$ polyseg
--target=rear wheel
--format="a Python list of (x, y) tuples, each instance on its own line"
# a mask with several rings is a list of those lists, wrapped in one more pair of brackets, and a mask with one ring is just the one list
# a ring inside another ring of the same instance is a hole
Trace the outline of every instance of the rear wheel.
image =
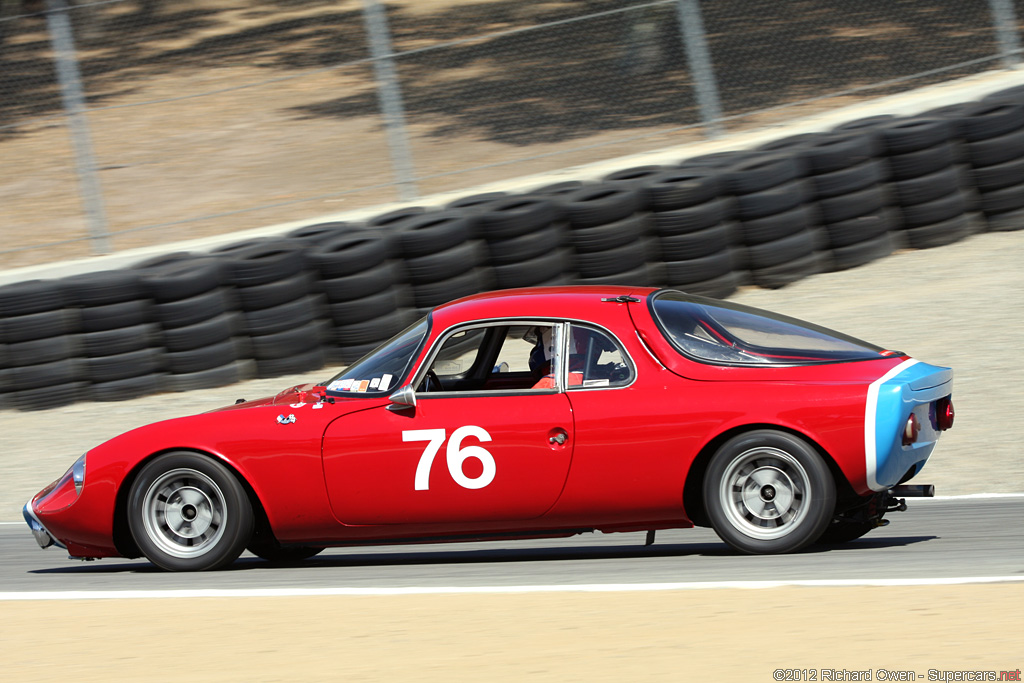
[(229, 564), (237, 558), (250, 540), (253, 530), (253, 514), (251, 505), (240, 483), (225, 466), (211, 458), (194, 453), (178, 452), (159, 456), (145, 466), (132, 486), (128, 507), (128, 522), (133, 537), (140, 550), (155, 565), (169, 571), (200, 571), (220, 568)]
[(835, 484), (825, 461), (810, 445), (795, 436), (772, 430), (756, 430), (735, 437), (724, 444), (712, 458), (704, 483), (705, 506), (713, 528), (723, 541), (739, 551), (751, 554), (768, 554), (794, 552), (817, 540), (829, 523), (835, 507)]

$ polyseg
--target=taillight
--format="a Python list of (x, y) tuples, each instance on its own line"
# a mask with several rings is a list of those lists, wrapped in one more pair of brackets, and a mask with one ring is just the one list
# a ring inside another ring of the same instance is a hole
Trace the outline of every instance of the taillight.
[(912, 444), (916, 441), (920, 431), (920, 424), (915, 414), (911, 413), (907, 421), (903, 434), (902, 442), (904, 446), (908, 446)]
[(936, 404), (936, 421), (938, 429), (942, 431), (948, 430), (953, 426), (954, 418), (954, 408), (950, 397), (946, 397), (939, 400)]

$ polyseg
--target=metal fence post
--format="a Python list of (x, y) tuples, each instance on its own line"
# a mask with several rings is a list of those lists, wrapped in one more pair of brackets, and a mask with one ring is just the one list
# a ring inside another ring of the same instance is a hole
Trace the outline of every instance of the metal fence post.
[(718, 137), (723, 133), (720, 121), (722, 115), (718, 91), (709, 51), (706, 43), (703, 23), (698, 0), (677, 0), (678, 14), (690, 70), (694, 81), (695, 92), (702, 121), (709, 137), (714, 138)]
[(1012, 68), (1020, 62), (1020, 48), (1017, 23), (1013, 6), (1012, 0), (989, 0), (991, 10), (1002, 57), (1006, 68)]
[(386, 133), (393, 165), (398, 183), (399, 198), (403, 200), (413, 199), (418, 196), (412, 154), (408, 138), (401, 92), (394, 66), (390, 34), (385, 11), (376, 0), (364, 0), (363, 14), (376, 76), (379, 102), (383, 113)]
[(67, 114), (75, 157), (75, 162), (83, 204), (86, 212), (87, 226), (94, 252), (98, 254), (110, 253), (109, 233), (88, 123), (85, 114), (85, 102), (74, 44), (71, 24), (68, 15), (69, 8), (66, 0), (46, 0), (46, 19), (52, 47), (55, 55), (55, 65), (64, 108)]

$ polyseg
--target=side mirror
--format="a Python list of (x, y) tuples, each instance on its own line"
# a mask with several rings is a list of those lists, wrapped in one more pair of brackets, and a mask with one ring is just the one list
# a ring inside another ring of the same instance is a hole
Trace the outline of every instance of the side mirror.
[(388, 397), (392, 404), (387, 406), (387, 410), (401, 410), (409, 408), (414, 408), (416, 405), (416, 398), (414, 388), (410, 385), (406, 385), (393, 393)]

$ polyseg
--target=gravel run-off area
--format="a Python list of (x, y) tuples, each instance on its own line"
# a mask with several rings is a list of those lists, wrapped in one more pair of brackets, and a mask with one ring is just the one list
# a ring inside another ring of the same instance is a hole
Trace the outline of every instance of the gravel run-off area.
[[(1024, 438), (1024, 367), (1020, 357), (1024, 346), (1024, 235), (1024, 231), (979, 234), (952, 245), (928, 250), (904, 251), (856, 269), (813, 276), (779, 290), (744, 288), (732, 300), (815, 322), (892, 349), (898, 349), (926, 362), (954, 367), (955, 428), (943, 435), (928, 465), (916, 481), (936, 484), (938, 495), (1024, 491), (1024, 461), (1019, 455)], [(119, 403), (83, 403), (36, 412), (0, 411), (3, 448), (0, 453), (0, 521), (20, 521), (22, 505), (37, 491), (64, 472), (81, 452), (120, 433), (150, 422), (212, 409), (243, 397), (251, 400), (297, 383), (328, 378), (337, 369), (327, 368), (310, 375), (253, 381), (220, 388), (181, 394), (159, 394)]]

